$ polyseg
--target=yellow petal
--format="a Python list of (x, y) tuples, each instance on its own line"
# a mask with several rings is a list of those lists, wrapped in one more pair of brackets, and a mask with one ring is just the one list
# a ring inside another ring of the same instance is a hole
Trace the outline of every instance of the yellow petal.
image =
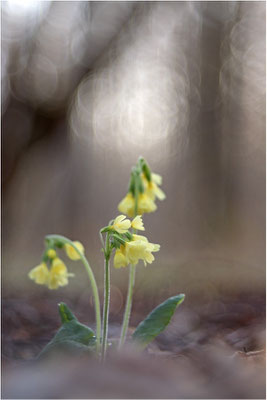
[(28, 275), (31, 280), (35, 281), (35, 283), (40, 284), (47, 284), (49, 277), (49, 271), (47, 266), (46, 263), (42, 262), (42, 263), (31, 270)]
[(123, 215), (119, 215), (121, 216), (116, 217), (115, 221), (114, 219), (113, 227), (117, 232), (122, 234), (127, 232), (131, 225), (131, 223), (129, 219), (124, 219), (127, 217)]
[(162, 179), (161, 175), (154, 173), (152, 173), (152, 181), (156, 183), (154, 184), (161, 185), (162, 183)]
[(138, 204), (138, 213), (140, 214), (154, 212), (157, 208), (157, 207), (152, 198), (151, 198), (145, 193), (139, 195)]
[(134, 241), (138, 240), (142, 240), (143, 241), (148, 242), (148, 240), (145, 236), (141, 235), (133, 234), (133, 239)]
[(68, 284), (68, 277), (73, 275), (74, 274), (69, 274), (66, 266), (61, 259), (57, 258), (53, 260), (48, 283), (48, 288), (51, 289), (56, 289), (61, 286), (64, 286)]
[(119, 249), (117, 249), (115, 253), (114, 260), (114, 267), (117, 268), (126, 267), (128, 264), (127, 259), (124, 253)]
[[(79, 254), (74, 248), (73, 246), (69, 244), (65, 244), (64, 246), (67, 256), (72, 260), (78, 260), (81, 258)], [(82, 244), (78, 241), (74, 241), (73, 243), (82, 254), (84, 254), (84, 248)]]
[(133, 220), (131, 224), (132, 228), (137, 229), (135, 230), (140, 230), (144, 231), (145, 229), (143, 225), (142, 217), (139, 215), (137, 216), (133, 219)]
[(118, 207), (119, 211), (131, 217), (133, 217), (134, 213), (134, 209), (135, 203), (132, 193), (128, 193), (122, 200), (119, 204)]

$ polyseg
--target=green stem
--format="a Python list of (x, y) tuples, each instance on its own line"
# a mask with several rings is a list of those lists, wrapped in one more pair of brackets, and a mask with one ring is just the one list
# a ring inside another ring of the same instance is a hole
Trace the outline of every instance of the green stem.
[(48, 235), (47, 234), (46, 239), (51, 240), (56, 240), (62, 243), (63, 244), (70, 244), (77, 252), (80, 256), (82, 263), (83, 263), (91, 283), (94, 300), (96, 320), (96, 348), (98, 354), (100, 350), (101, 325), (101, 319), (100, 304), (98, 290), (95, 278), (92, 270), (86, 258), (81, 252), (75, 245), (72, 241), (65, 237), (60, 235)]
[(121, 348), (124, 344), (128, 328), (131, 310), (132, 304), (133, 291), (135, 279), (135, 266), (131, 264), (130, 268), (129, 277), (128, 290), (126, 303), (122, 327), (120, 340), (119, 344), (119, 348)]
[[(119, 344), (119, 348), (120, 348), (124, 345), (128, 329), (131, 311), (132, 305), (133, 292), (135, 281), (135, 265), (130, 265), (129, 272), (128, 290), (126, 303), (122, 327), (120, 340)], [(138, 199), (139, 193), (137, 183), (137, 181), (135, 181), (135, 201), (134, 218), (137, 214), (138, 210)], [(137, 233), (136, 229), (133, 233)]]
[(104, 284), (105, 288), (104, 297), (103, 318), (103, 326), (102, 343), (102, 347), (101, 358), (103, 362), (105, 359), (107, 346), (108, 328), (109, 307), (110, 299), (110, 274), (109, 261), (110, 257), (109, 240), (109, 234), (107, 234), (106, 242), (105, 255), (105, 265)]

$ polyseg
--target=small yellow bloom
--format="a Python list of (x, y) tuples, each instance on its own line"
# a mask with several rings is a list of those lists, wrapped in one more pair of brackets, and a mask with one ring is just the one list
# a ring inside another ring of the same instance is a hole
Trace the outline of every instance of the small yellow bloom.
[(69, 274), (66, 266), (61, 259), (57, 258), (55, 258), (52, 262), (52, 266), (50, 272), (48, 284), (48, 288), (51, 289), (56, 289), (61, 286), (64, 286), (68, 284), (68, 277), (73, 276), (75, 276), (74, 275), (70, 273)]
[(46, 264), (47, 263), (42, 262), (42, 263), (31, 270), (28, 275), (31, 280), (35, 281), (35, 283), (40, 284), (47, 284), (49, 277), (49, 270)]
[(149, 263), (153, 263), (151, 262), (155, 259), (151, 252), (154, 252), (159, 251), (161, 245), (150, 243), (146, 237), (141, 235), (133, 235), (133, 241), (127, 242), (126, 241), (125, 248), (125, 253), (126, 257), (131, 264), (135, 265), (138, 263), (139, 259), (143, 260), (144, 264)]
[(54, 259), (57, 255), (56, 251), (54, 249), (50, 249), (47, 251), (47, 255), (50, 259)]
[(135, 265), (138, 263), (139, 259), (143, 259), (144, 258), (147, 245), (148, 244), (144, 241), (140, 241), (142, 240), (138, 241), (130, 241), (125, 243), (125, 250), (126, 258), (130, 264)]
[(152, 173), (152, 180), (149, 182), (146, 178), (144, 174), (141, 175), (142, 180), (145, 190), (145, 194), (147, 194), (154, 202), (155, 198), (158, 198), (160, 200), (164, 200), (166, 197), (165, 193), (157, 186), (162, 184), (162, 177), (158, 174), (156, 174)]
[(152, 181), (158, 185), (161, 185), (162, 183), (162, 179), (161, 175), (154, 173), (152, 173)]
[(143, 193), (139, 195), (138, 202), (138, 214), (141, 214), (153, 212), (157, 209), (157, 207), (152, 198), (151, 198), (145, 193)]
[(133, 229), (140, 230), (144, 231), (145, 229), (143, 225), (142, 217), (139, 215), (135, 217), (132, 221), (131, 225)]
[(134, 216), (135, 200), (131, 192), (129, 192), (123, 199), (119, 204), (118, 207), (119, 211), (131, 217), (133, 217)]
[(114, 267), (117, 268), (126, 267), (128, 264), (129, 263), (125, 255), (125, 248), (122, 244), (119, 250), (118, 248), (115, 253), (114, 260)]
[(131, 226), (131, 223), (129, 219), (124, 219), (127, 217), (123, 215), (119, 215), (114, 221), (113, 225), (112, 225), (114, 229), (115, 230), (119, 233), (121, 234), (126, 233)]
[[(81, 258), (77, 251), (75, 250), (73, 246), (69, 244), (65, 244), (64, 246), (67, 256), (72, 260), (78, 260)], [(83, 255), (84, 253), (84, 248), (82, 244), (78, 241), (73, 241), (74, 244)]]
[(164, 200), (166, 197), (165, 193), (159, 188), (155, 182), (151, 181), (152, 182), (148, 182), (148, 184), (147, 189), (145, 193), (153, 200), (154, 200), (156, 196), (159, 200)]

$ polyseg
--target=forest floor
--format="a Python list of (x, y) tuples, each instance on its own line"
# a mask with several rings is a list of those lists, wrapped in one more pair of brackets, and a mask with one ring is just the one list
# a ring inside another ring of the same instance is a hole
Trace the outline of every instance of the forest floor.
[[(77, 359), (55, 359), (50, 363), (36, 364), (35, 358), (41, 350), (49, 341), (60, 326), (53, 298), (7, 298), (2, 300), (2, 367), (3, 373), (2, 398), (265, 398), (265, 295), (243, 294), (217, 299), (204, 304), (197, 300), (187, 305), (185, 301), (177, 310), (170, 326), (143, 352), (139, 354), (131, 348), (127, 349), (119, 355), (111, 352), (105, 366), (101, 366), (95, 360), (84, 357)], [(131, 321), (134, 326), (149, 312), (150, 304), (143, 303), (142, 312), (134, 310)], [(118, 337), (120, 330), (119, 322), (111, 314), (110, 337)], [(88, 311), (88, 304), (73, 305), (78, 319)], [(81, 320), (84, 324), (90, 322)]]

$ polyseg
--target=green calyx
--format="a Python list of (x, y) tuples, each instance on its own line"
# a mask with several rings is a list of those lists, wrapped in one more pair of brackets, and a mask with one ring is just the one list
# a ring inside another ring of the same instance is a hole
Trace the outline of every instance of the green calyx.
[(148, 164), (143, 157), (140, 157), (138, 162), (140, 167), (146, 178), (149, 182), (150, 182), (152, 178), (151, 175), (151, 171), (148, 165)]

